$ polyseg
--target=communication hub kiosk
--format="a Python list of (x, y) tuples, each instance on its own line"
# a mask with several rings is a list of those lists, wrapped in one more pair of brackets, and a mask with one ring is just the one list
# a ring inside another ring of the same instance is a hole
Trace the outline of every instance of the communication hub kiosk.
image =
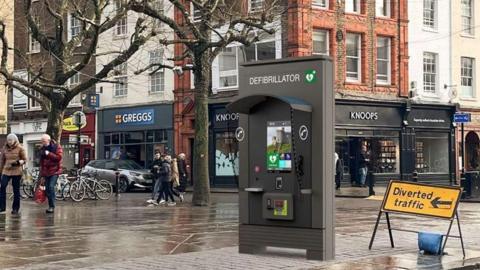
[(334, 101), (332, 61), (328, 58), (320, 57), (307, 57), (258, 62), (241, 66), (239, 72), (239, 98), (227, 106), (230, 111), (240, 113), (239, 126), (235, 133), (240, 145), (240, 167), (239, 198), (240, 210), (239, 249), (240, 253), (257, 253), (268, 247), (280, 247), (306, 249), (308, 259), (325, 260), (334, 259)]

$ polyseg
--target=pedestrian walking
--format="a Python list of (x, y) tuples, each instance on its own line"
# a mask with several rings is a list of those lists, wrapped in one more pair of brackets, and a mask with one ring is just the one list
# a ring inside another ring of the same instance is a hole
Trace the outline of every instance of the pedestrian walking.
[(171, 156), (166, 156), (168, 157), (166, 158), (171, 160), (170, 165), (171, 163), (172, 174), (170, 184), (172, 194), (180, 199), (180, 202), (183, 202), (184, 198), (183, 194), (178, 191), (178, 187), (180, 186), (179, 177), (179, 173), (177, 159), (175, 158), (172, 159)]
[(53, 140), (51, 138), (48, 134), (44, 134), (41, 138), (42, 147), (40, 151), (40, 176), (45, 184), (49, 207), (46, 211), (46, 213), (54, 213), (55, 205), (55, 200), (56, 196), (55, 192), (55, 188), (59, 175), (62, 174), (62, 161), (63, 151), (62, 147)]
[[(159, 195), (156, 202), (157, 206), (159, 204), (167, 203), (168, 206), (175, 206), (176, 204), (174, 199), (173, 196), (170, 191), (171, 169), (170, 163), (165, 159), (162, 162), (158, 173), (161, 184)], [(171, 202), (168, 202), (170, 198)]]
[(180, 184), (178, 188), (179, 192), (183, 195), (185, 195), (185, 192), (188, 181), (187, 167), (186, 162), (186, 155), (183, 153), (182, 153), (178, 155), (177, 166), (178, 164), (179, 178), (179, 182)]
[(360, 182), (357, 184), (362, 187), (366, 187), (366, 180), (368, 172), (368, 166), (370, 162), (370, 153), (367, 149), (367, 145), (362, 145), (361, 147), (361, 151), (359, 159), (359, 170)]
[(12, 133), (7, 136), (7, 140), (2, 152), (0, 159), (0, 172), (1, 176), (0, 187), (0, 214), (4, 214), (6, 211), (6, 191), (9, 181), (12, 180), (13, 192), (14, 196), (11, 214), (15, 215), (19, 213), (20, 205), (20, 188), (23, 171), (23, 166), (27, 160), (25, 151), (19, 142), (18, 137)]
[(147, 203), (152, 204), (156, 201), (156, 196), (159, 195), (160, 188), (161, 186), (161, 182), (159, 178), (160, 167), (162, 166), (162, 159), (161, 155), (158, 151), (154, 156), (154, 160), (151, 166), (150, 165), (150, 170), (153, 176), (153, 180), (152, 191), (151, 199), (147, 200)]

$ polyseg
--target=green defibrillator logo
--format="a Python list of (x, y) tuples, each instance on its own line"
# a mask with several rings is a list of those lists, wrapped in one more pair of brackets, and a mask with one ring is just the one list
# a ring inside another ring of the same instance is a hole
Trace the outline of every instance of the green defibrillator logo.
[(278, 168), (279, 164), (279, 154), (277, 153), (268, 153), (267, 158), (267, 164), (268, 168)]
[(308, 83), (314, 83), (317, 79), (316, 70), (312, 69), (305, 71), (305, 81)]

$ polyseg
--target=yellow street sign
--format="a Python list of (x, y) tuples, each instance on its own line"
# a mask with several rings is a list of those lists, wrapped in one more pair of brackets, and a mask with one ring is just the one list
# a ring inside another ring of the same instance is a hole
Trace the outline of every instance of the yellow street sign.
[(459, 201), (462, 189), (458, 187), (431, 185), (399, 181), (392, 180), (389, 185), (382, 205), (382, 210), (388, 212), (396, 212), (421, 215), (451, 219), (454, 217)]
[[(69, 118), (65, 118), (63, 122), (63, 130), (68, 131), (78, 131), (78, 127), (73, 123), (73, 117), (67, 117)], [(85, 123), (81, 126), (82, 130), (86, 125), (86, 123)]]

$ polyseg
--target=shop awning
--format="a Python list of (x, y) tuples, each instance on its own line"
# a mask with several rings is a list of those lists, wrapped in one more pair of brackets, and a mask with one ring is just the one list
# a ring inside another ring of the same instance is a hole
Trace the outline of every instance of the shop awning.
[(253, 107), (270, 99), (274, 99), (280, 101), (289, 105), (292, 109), (300, 111), (311, 112), (313, 107), (305, 101), (301, 99), (293, 97), (287, 96), (260, 95), (252, 95), (240, 98), (239, 98), (227, 105), (227, 109), (231, 112), (236, 112), (246, 114), (250, 113), (250, 111)]

